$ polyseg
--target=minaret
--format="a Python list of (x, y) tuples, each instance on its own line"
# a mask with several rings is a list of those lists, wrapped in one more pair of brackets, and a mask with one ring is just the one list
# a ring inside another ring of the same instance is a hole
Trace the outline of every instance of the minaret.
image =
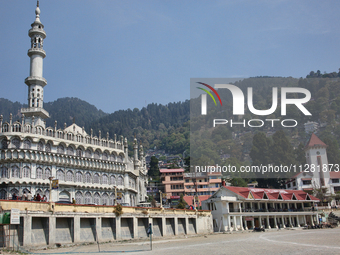
[(32, 125), (45, 127), (44, 119), (49, 118), (49, 113), (43, 109), (43, 92), (44, 88), (47, 84), (47, 80), (43, 78), (43, 60), (46, 56), (46, 53), (43, 49), (43, 42), (46, 37), (46, 33), (44, 30), (44, 25), (40, 21), (40, 16), (39, 1), (37, 1), (37, 6), (35, 11), (36, 17), (35, 21), (31, 25), (32, 28), (29, 30), (28, 34), (31, 39), (31, 47), (27, 53), (30, 58), (30, 76), (25, 79), (25, 82), (28, 87), (28, 108), (22, 108), (21, 113), (25, 115), (25, 122), (31, 123)]

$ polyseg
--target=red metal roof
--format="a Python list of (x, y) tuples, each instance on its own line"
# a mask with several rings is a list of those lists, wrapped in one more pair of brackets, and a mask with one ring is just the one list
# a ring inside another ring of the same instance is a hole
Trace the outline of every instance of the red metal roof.
[(293, 200), (295, 196), (296, 200), (307, 200), (308, 196), (311, 200), (318, 201), (320, 200), (312, 196), (301, 190), (295, 190), (273, 189), (251, 188), (245, 187), (223, 186), (225, 188), (245, 198), (248, 198), (249, 194), (250, 191), (254, 198), (255, 199), (264, 199), (265, 195), (268, 197), (268, 200), (277, 200), (279, 199), (279, 195), (281, 195), (283, 201), (284, 200)]

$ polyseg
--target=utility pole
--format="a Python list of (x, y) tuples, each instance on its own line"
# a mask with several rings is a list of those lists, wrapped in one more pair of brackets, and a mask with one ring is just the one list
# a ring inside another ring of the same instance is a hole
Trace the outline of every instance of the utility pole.
[(51, 204), (52, 200), (52, 180), (55, 178), (51, 176), (48, 178), (50, 182), (49, 189), (49, 201)]
[(160, 196), (160, 208), (162, 208), (162, 192), (163, 191), (159, 190)]

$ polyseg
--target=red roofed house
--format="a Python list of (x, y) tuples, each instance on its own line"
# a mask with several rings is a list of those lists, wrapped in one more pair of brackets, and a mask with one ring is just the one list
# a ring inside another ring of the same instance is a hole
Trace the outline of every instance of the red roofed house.
[(202, 210), (212, 210), (214, 232), (225, 231), (234, 231), (248, 229), (252, 229), (255, 227), (263, 227), (267, 229), (282, 227), (299, 227), (305, 225), (314, 225), (317, 221), (318, 217), (318, 212), (314, 210), (314, 204), (320, 200), (305, 192), (300, 190), (265, 189), (256, 188), (227, 186), (223, 186), (209, 198), (202, 202)]
[(339, 180), (340, 178), (339, 165), (330, 165), (328, 162), (326, 149), (327, 145), (323, 142), (313, 133), (310, 139), (305, 148), (306, 158), (307, 164), (301, 167), (301, 173), (300, 170), (300, 166), (297, 166), (299, 172), (292, 178), (286, 182), (286, 189), (299, 190), (309, 191), (310, 190), (323, 188), (327, 189), (326, 194), (330, 195), (340, 191), (340, 184)]

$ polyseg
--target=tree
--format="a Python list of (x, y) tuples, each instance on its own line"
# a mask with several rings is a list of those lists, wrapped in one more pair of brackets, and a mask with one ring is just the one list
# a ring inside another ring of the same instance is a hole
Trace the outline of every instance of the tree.
[(272, 159), (272, 163), (277, 166), (283, 165), (284, 166), (288, 166), (292, 164), (294, 165), (296, 163), (293, 148), (286, 136), (283, 130), (278, 130), (280, 131), (275, 132), (272, 138), (273, 140), (273, 144), (271, 147)]
[(250, 157), (252, 158), (253, 164), (254, 165), (258, 166), (262, 164), (267, 164), (271, 163), (270, 154), (270, 149), (271, 143), (270, 139), (266, 137), (266, 136), (263, 132), (259, 132), (254, 135), (253, 140), (253, 144), (252, 148), (250, 152)]
[(179, 209), (185, 209), (187, 206), (188, 205), (186, 201), (184, 200), (183, 195), (183, 193), (180, 197), (177, 207)]

